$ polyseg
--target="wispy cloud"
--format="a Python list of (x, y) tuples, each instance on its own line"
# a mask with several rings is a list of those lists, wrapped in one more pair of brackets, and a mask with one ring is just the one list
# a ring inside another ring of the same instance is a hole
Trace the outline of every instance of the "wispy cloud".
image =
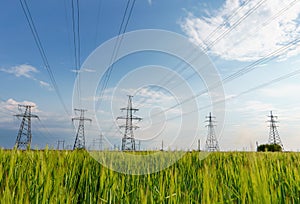
[[(219, 56), (227, 60), (252, 61), (260, 58), (283, 46), (299, 37), (300, 31), (299, 25), (300, 3), (294, 3), (292, 0), (283, 2), (279, 0), (266, 1), (248, 16), (248, 14), (261, 0), (246, 1), (234, 0), (227, 0), (221, 8), (212, 11), (208, 13), (208, 17), (199, 17), (193, 13), (188, 13), (187, 17), (181, 20), (180, 24), (184, 32), (189, 36), (190, 40), (197, 44), (203, 48), (207, 48), (211, 54)], [(286, 58), (300, 53), (300, 47), (298, 43), (285, 52), (278, 55), (282, 58)], [(232, 15), (237, 11), (237, 15)], [(243, 16), (247, 16), (247, 18), (243, 18)]]
[(15, 75), (17, 77), (24, 77), (32, 79), (34, 78), (33, 75), (34, 73), (38, 73), (38, 70), (34, 67), (30, 65), (24, 64), (20, 65), (19, 65), (11, 67), (6, 69), (7, 68), (0, 68), (0, 71)]
[(40, 86), (46, 88), (51, 91), (53, 90), (52, 86), (48, 83), (44, 81), (40, 80), (39, 82)]
[(40, 112), (37, 107), (36, 103), (29, 101), (17, 101), (14, 99), (11, 98), (7, 100), (2, 100), (1, 98), (0, 105), (0, 127), (6, 128), (8, 129), (15, 128), (11, 125), (13, 125), (13, 117), (8, 117), (9, 115), (12, 116), (18, 113), (18, 105), (33, 105), (34, 107), (32, 111), (36, 113), (39, 112)]
[(40, 80), (37, 79), (34, 75), (35, 73), (39, 73), (38, 69), (30, 65), (24, 64), (20, 65), (19, 65), (8, 68), (0, 68), (0, 71), (7, 73), (12, 74), (17, 77), (24, 77), (32, 80), (38, 82), (41, 87), (46, 88), (51, 91), (52, 90), (53, 90), (50, 84), (44, 81)]
[(40, 112), (39, 111), (37, 108), (37, 104), (31, 101), (17, 101), (14, 99), (11, 98), (7, 100), (8, 101), (2, 102), (0, 103), (2, 107), (6, 108), (7, 110), (16, 111), (18, 107), (18, 105), (30, 105), (34, 106), (34, 111)]
[(80, 73), (85, 72), (92, 73), (96, 72), (96, 70), (87, 68), (83, 68), (79, 70), (74, 70), (74, 69), (70, 71), (76, 73)]

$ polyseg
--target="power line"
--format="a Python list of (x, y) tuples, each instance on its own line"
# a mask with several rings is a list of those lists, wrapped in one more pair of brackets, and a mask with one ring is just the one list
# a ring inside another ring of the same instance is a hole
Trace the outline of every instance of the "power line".
[[(111, 74), (114, 68), (114, 64), (111, 64), (114, 62), (118, 52), (121, 44), (124, 37), (123, 33), (124, 34), (126, 30), (130, 19), (134, 8), (135, 2), (137, 0), (133, 0), (133, 2), (132, 2), (128, 16), (125, 22), (125, 17), (126, 19), (128, 9), (131, 1), (129, 0), (128, 0), (126, 6), (123, 16), (121, 24), (119, 30), (116, 42), (114, 46), (113, 51), (110, 62), (111, 67), (108, 68), (104, 75), (104, 79), (102, 88), (100, 90), (99, 95), (100, 95), (98, 103), (99, 105), (97, 106), (100, 106), (102, 101), (102, 99), (105, 89), (106, 89), (111, 76)], [(124, 24), (125, 23), (125, 26), (123, 26)]]
[[(214, 89), (222, 85), (242, 76), (247, 73), (255, 69), (259, 64), (268, 62), (276, 58), (285, 51), (289, 49), (291, 47), (300, 42), (300, 39), (295, 39), (286, 45), (270, 53), (264, 57), (244, 67), (233, 74), (232, 74), (225, 78), (220, 82), (218, 82), (214, 84), (210, 87), (210, 89)], [(183, 100), (183, 101), (153, 115), (157, 115), (163, 112), (166, 112), (171, 110), (194, 99), (208, 92), (208, 88), (206, 88), (201, 91), (195, 95)]]
[(48, 128), (44, 125), (40, 119), (38, 121), (40, 125), (41, 128), (45, 130), (43, 131), (46, 132), (47, 136), (51, 138), (54, 138), (53, 134), (50, 132)]
[[(257, 90), (258, 90), (267, 86), (269, 86), (278, 82), (289, 78), (300, 74), (300, 69), (297, 70), (281, 76), (272, 80), (254, 87), (239, 93), (239, 94), (236, 95), (229, 98), (222, 99), (218, 101), (214, 102), (214, 104), (224, 103), (225, 102), (230, 100), (235, 99), (239, 97), (254, 91)], [(210, 105), (203, 106), (194, 110), (182, 114), (177, 116), (175, 116), (166, 120), (167, 121), (173, 120), (181, 117), (182, 116), (190, 114), (203, 109), (209, 108), (213, 105), (210, 104)], [(153, 123), (156, 124), (161, 123), (161, 121), (156, 122), (158, 123)]]
[(80, 35), (80, 7), (79, 0), (77, 0), (77, 33), (78, 39), (77, 37), (78, 49), (78, 69), (81, 65), (81, 51), (80, 38), (81, 40)]
[[(229, 28), (223, 32), (212, 42), (208, 43), (208, 44), (201, 54), (202, 56), (204, 53), (204, 51), (208, 51), (210, 49), (215, 45), (216, 45), (218, 41), (219, 41), (227, 35), (244, 20), (248, 17), (263, 4), (266, 0), (262, 0), (250, 9), (241, 17)], [(241, 6), (232, 13), (227, 19), (228, 20), (232, 18), (236, 15), (237, 15), (240, 10), (250, 2), (251, 1), (247, 1)], [(209, 40), (214, 34), (215, 33), (223, 27), (224, 23), (222, 23), (213, 31), (211, 33), (205, 40), (204, 42), (206, 41), (208, 42)], [(168, 75), (164, 76), (161, 81), (168, 77), (170, 78), (164, 83), (166, 84), (170, 83), (175, 74), (174, 74), (169, 77), (170, 76)], [(187, 67), (183, 66), (179, 71), (178, 69), (178, 73), (181, 73), (185, 71)], [(192, 57), (194, 53), (191, 53), (191, 61), (193, 61), (198, 58), (197, 54), (193, 59)], [(180, 62), (179, 62), (176, 67), (179, 67), (182, 63), (184, 66), (184, 63)], [(140, 104), (144, 103), (147, 99), (144, 99)], [(161, 87), (157, 87), (156, 90), (162, 89), (161, 88)]]
[(74, 60), (75, 72), (75, 76), (77, 76), (77, 83), (76, 88), (77, 86), (77, 92), (78, 102), (81, 107), (81, 92), (80, 73), (81, 59), (80, 32), (80, 8), (79, 1), (77, 0), (73, 0), (71, 1), (72, 19), (72, 28), (73, 38), (74, 56)]
[(230, 32), (239, 25), (240, 25), (243, 20), (244, 20), (260, 7), (262, 4), (266, 2), (266, 0), (263, 0), (259, 2), (253, 7), (246, 12), (246, 14), (245, 14), (236, 22), (231, 26), (230, 25), (230, 29), (224, 32), (220, 35), (212, 42), (208, 45), (207, 46), (208, 49), (207, 50), (212, 48), (216, 43), (217, 42)]
[(5, 111), (0, 109), (0, 112), (7, 115), (11, 115), (11, 113), (5, 112)]
[[(284, 13), (289, 9), (296, 4), (298, 0), (296, 0), (292, 2), (278, 12), (267, 20), (262, 24), (262, 27), (264, 27)], [(187, 77), (186, 80), (188, 80), (195, 76), (197, 76), (193, 73)], [(255, 8), (255, 11), (263, 3), (261, 0), (258, 7), (258, 4), (254, 7), (251, 9)], [(182, 82), (175, 85), (171, 88), (171, 90), (181, 85), (182, 83)], [(179, 71), (178, 73), (181, 73), (186, 70), (185, 67), (182, 67)], [(171, 81), (173, 77), (171, 75), (171, 78), (164, 83), (167, 84)], [(248, 13), (252, 13), (254, 12), (250, 9), (248, 12), (247, 17), (251, 14)], [(244, 6), (250, 2), (245, 2), (240, 8)], [(140, 104), (144, 103), (147, 99), (144, 99)], [(161, 87), (157, 87), (157, 90), (161, 89)], [(232, 15), (228, 18), (232, 18), (234, 16)], [(236, 44), (230, 48), (233, 49)], [(222, 24), (218, 26), (222, 28)], [(236, 14), (237, 11), (236, 11), (232, 14)], [(178, 63), (177, 67), (178, 66), (182, 63)], [(240, 19), (237, 21), (240, 21), (239, 24), (241, 23)], [(260, 29), (256, 29), (256, 33), (258, 30)], [(204, 67), (210, 64), (206, 64)], [(167, 77), (169, 76), (165, 76), (163, 79)], [(141, 106), (138, 105), (139, 109)], [(226, 31), (228, 35), (229, 32)], [(195, 56), (195, 58), (193, 60), (197, 58)], [(215, 32), (214, 30), (212, 33), (212, 35), (214, 31)], [(203, 92), (206, 93), (207, 91)], [(243, 18), (245, 16), (244, 14)], [(238, 41), (241, 42), (241, 41), (242, 40)], [(240, 10), (239, 8), (238, 10)], [(235, 22), (234, 24), (236, 24)], [(216, 28), (215, 30), (217, 30)], [(222, 33), (221, 35), (223, 35)], [(207, 38), (206, 40), (208, 40)]]
[[(299, 0), (295, 0), (279, 11), (264, 22), (261, 25), (261, 27), (258, 27), (258, 25), (253, 33), (257, 33), (258, 31), (266, 26), (281, 15), (285, 14), (284, 13), (298, 2), (299, 2)], [(237, 42), (232, 45), (230, 49), (227, 49), (227, 52), (234, 48), (237, 45), (249, 37), (249, 35), (243, 38), (240, 38)], [(183, 84), (181, 81), (180, 83), (176, 84), (172, 87), (171, 86), (170, 90), (176, 89), (175, 88)], [(184, 79), (187, 81), (195, 76), (197, 76), (193, 73)], [(212, 61), (216, 62), (220, 60), (220, 58), (217, 58)], [(210, 64), (207, 64), (202, 67), (204, 67)], [(183, 70), (184, 72), (184, 69)]]
[(224, 22), (222, 23), (216, 28), (211, 32), (208, 34), (204, 41), (205, 42), (209, 42), (209, 38), (212, 38), (217, 32), (218, 31), (226, 25), (226, 21), (227, 22), (237, 15), (242, 8), (243, 8), (251, 1), (249, 0), (246, 1), (240, 6), (233, 11), (231, 15), (228, 16), (226, 20), (222, 21)]
[[(78, 72), (79, 71), (80, 61), (80, 19), (79, 4), (78, 0), (73, 0), (71, 1), (72, 17), (72, 29), (73, 37), (74, 55), (74, 60), (75, 68)], [(75, 8), (76, 10), (76, 16), (75, 13)], [(75, 5), (74, 3), (75, 1)]]
[(40, 38), (36, 28), (31, 14), (28, 6), (26, 2), (26, 0), (19, 0), (20, 3), (23, 11), (25, 15), (27, 21), (30, 28), (30, 30), (34, 38), (35, 43), (41, 56), (42, 60), (47, 71), (52, 85), (65, 111), (67, 115), (70, 115), (66, 106), (63, 100), (56, 82), (54, 75), (50, 66), (48, 62), (47, 55), (46, 57), (45, 51), (40, 40)]
[[(284, 13), (290, 8), (296, 4), (298, 1), (299, 3), (299, 0), (295, 0), (293, 1), (284, 8), (279, 11), (279, 12), (269, 19), (270, 22), (277, 18)], [(264, 26), (268, 24), (268, 22), (266, 22), (262, 25)]]

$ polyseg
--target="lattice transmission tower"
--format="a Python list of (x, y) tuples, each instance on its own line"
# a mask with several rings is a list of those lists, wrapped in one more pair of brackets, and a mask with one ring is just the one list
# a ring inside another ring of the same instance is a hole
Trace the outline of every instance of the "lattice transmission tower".
[(25, 109), (24, 113), (15, 115), (17, 118), (22, 117), (22, 122), (21, 122), (17, 137), (16, 139), (15, 146), (18, 149), (25, 150), (30, 148), (32, 138), (31, 127), (31, 118), (40, 118), (36, 115), (31, 114), (31, 108), (35, 106), (29, 105), (18, 105), (19, 110), (23, 109), (21, 108), (25, 108)]
[(272, 111), (270, 111), (270, 115), (268, 116), (270, 119), (271, 120), (266, 121), (270, 123), (269, 127), (270, 127), (269, 135), (269, 139), (268, 143), (271, 144), (276, 144), (281, 146), (283, 150), (283, 145), (281, 141), (277, 127), (279, 126), (275, 125), (278, 123), (278, 117), (273, 115)]
[(210, 115), (205, 117), (207, 118), (206, 122), (208, 122), (208, 125), (205, 126), (208, 127), (208, 133), (206, 142), (205, 147), (205, 151), (213, 152), (218, 151), (219, 151), (219, 147), (217, 139), (215, 133), (214, 126), (215, 121), (212, 119), (215, 119), (215, 117), (211, 115), (211, 111), (209, 114)]
[(57, 143), (57, 150), (60, 150), (61, 148), (60, 149), (60, 144), (62, 144), (62, 149), (63, 151), (65, 148), (65, 140), (58, 140)]
[(118, 126), (125, 129), (124, 134), (122, 139), (122, 143), (121, 150), (124, 151), (124, 150), (135, 151), (136, 149), (135, 140), (133, 130), (138, 128), (138, 126), (134, 125), (133, 126), (133, 121), (139, 121), (143, 119), (132, 114), (139, 110), (140, 109), (133, 108), (132, 105), (132, 97), (134, 96), (128, 95), (128, 104), (126, 108), (122, 108), (119, 110), (124, 111), (126, 111), (126, 116), (123, 116), (117, 117), (117, 120), (121, 119), (126, 120), (126, 121), (125, 125)]
[(73, 150), (78, 149), (85, 149), (85, 134), (84, 121), (87, 121), (92, 122), (92, 120), (84, 117), (84, 113), (88, 110), (80, 109), (74, 109), (75, 112), (80, 112), (80, 115), (81, 116), (72, 118), (72, 122), (75, 122), (73, 121), (78, 120), (79, 122), (79, 124), (76, 136), (75, 142), (73, 148)]
[[(104, 135), (100, 134), (100, 138), (94, 138), (93, 141), (92, 149), (94, 150), (98, 149), (99, 151), (103, 151), (103, 136)], [(99, 145), (100, 146), (96, 147), (97, 143)]]

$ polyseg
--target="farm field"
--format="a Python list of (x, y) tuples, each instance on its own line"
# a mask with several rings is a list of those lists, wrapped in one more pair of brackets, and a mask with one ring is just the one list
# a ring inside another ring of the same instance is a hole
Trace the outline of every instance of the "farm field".
[(300, 203), (300, 153), (266, 153), (244, 152), (226, 152), (212, 153), (203, 160), (199, 160), (199, 153), (195, 152), (185, 154), (183, 158), (168, 168), (159, 172), (145, 175), (127, 175), (115, 172), (103, 166), (96, 161), (86, 151), (57, 151), (51, 150), (35, 151), (0, 150), (0, 203)]

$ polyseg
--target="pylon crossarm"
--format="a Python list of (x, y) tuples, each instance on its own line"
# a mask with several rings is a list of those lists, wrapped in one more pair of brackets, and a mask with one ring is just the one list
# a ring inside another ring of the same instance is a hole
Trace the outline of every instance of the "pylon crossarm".
[(141, 121), (142, 119), (142, 118), (135, 116), (134, 117), (133, 115), (132, 120), (137, 120)]

